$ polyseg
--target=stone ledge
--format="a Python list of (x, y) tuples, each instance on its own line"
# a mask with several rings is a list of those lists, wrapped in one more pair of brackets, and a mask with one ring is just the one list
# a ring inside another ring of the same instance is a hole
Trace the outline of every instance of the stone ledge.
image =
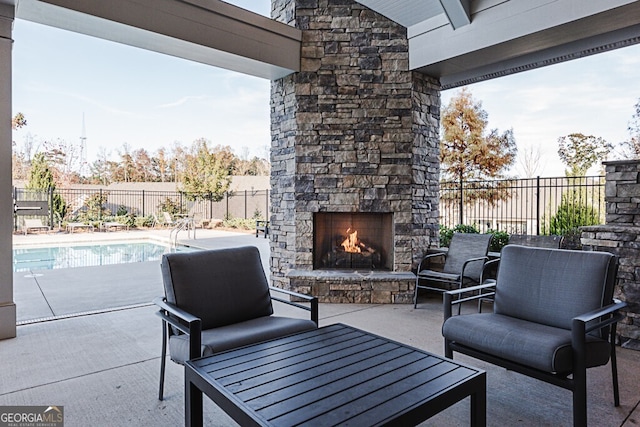
[(327, 303), (396, 304), (407, 304), (412, 303), (416, 276), (410, 272), (398, 272), (363, 270), (292, 270), (287, 274), (291, 290), (315, 296), (320, 302)]
[(309, 279), (333, 281), (343, 281), (347, 282), (362, 281), (369, 281), (380, 282), (393, 281), (410, 280), (415, 281), (416, 277), (414, 273), (410, 272), (398, 272), (366, 270), (352, 270), (330, 269), (322, 269), (320, 270), (291, 270), (286, 276), (291, 279)]

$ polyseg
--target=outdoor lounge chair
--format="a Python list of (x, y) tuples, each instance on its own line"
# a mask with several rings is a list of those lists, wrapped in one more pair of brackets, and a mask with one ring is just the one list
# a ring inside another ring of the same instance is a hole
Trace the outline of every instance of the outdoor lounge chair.
[(126, 230), (130, 229), (128, 225), (117, 222), (102, 222), (100, 225), (100, 230), (105, 232), (112, 231), (116, 231), (124, 229)]
[[(480, 284), (480, 278), (484, 263), (488, 260), (487, 255), (492, 235), (488, 234), (454, 233), (447, 253), (426, 254), (420, 262), (416, 273), (416, 282), (414, 296), (414, 309), (417, 305), (418, 289), (426, 289), (439, 292), (444, 292), (450, 287), (462, 288), (466, 284)], [(433, 268), (434, 262), (444, 258), (444, 265), (440, 271)], [(420, 282), (427, 282), (426, 286)]]
[(25, 235), (27, 235), (29, 231), (49, 231), (49, 227), (43, 224), (41, 219), (26, 219), (25, 217), (24, 222), (23, 228)]
[(601, 252), (573, 251), (508, 245), (503, 250), (495, 290), (494, 312), (452, 316), (452, 306), (479, 297), (455, 298), (470, 288), (446, 292), (444, 298), (445, 321), (441, 330), (445, 340), (445, 357), (453, 357), (454, 350), (572, 391), (574, 426), (585, 426), (587, 422), (586, 368), (604, 365), (611, 361), (615, 407), (619, 405), (619, 399), (615, 345), (616, 323), (624, 317), (618, 312), (627, 304), (612, 300), (618, 260), (612, 254)]
[[(161, 265), (166, 298), (156, 298), (153, 302), (160, 307), (158, 314), (162, 319), (163, 332), (159, 400), (163, 399), (164, 378), (167, 340), (171, 359), (181, 364), (190, 359), (307, 330), (316, 329), (318, 321), (318, 305), (316, 298), (269, 286), (263, 268), (258, 248), (248, 247), (164, 254)], [(272, 299), (310, 312), (310, 320), (273, 315)], [(309, 306), (272, 296), (269, 291), (282, 293), (307, 302)]]
[(94, 226), (90, 224), (86, 224), (81, 222), (68, 222), (66, 226), (66, 230), (68, 233), (72, 233), (76, 230), (80, 229), (85, 229), (91, 232), (95, 231), (94, 230)]

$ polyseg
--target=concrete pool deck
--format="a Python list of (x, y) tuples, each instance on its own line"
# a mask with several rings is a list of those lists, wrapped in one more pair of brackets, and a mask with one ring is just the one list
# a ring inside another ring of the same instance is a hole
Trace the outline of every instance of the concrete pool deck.
[[(14, 273), (14, 301), (17, 307), (17, 319), (19, 324), (40, 320), (115, 308), (148, 304), (157, 296), (164, 294), (158, 260), (106, 266), (82, 267), (65, 269), (41, 270), (37, 269)], [(169, 244), (169, 230), (165, 229), (137, 230), (113, 232), (88, 232), (18, 235), (14, 235), (14, 248), (32, 246), (77, 243), (96, 243), (145, 240)], [(181, 233), (179, 243), (186, 245), (206, 249), (247, 245), (253, 245), (258, 247), (264, 259), (268, 263), (269, 241), (262, 237), (256, 238), (254, 234), (213, 230), (199, 230), (196, 239), (188, 239), (185, 232)], [(265, 270), (269, 269), (266, 263)]]
[[(175, 363), (168, 362), (164, 401), (157, 400), (160, 359), (161, 326), (150, 300), (163, 292), (157, 262), (133, 264), (131, 270), (121, 266), (87, 267), (59, 273), (48, 269), (28, 293), (22, 289), (24, 276), (14, 283), (17, 305), (24, 317), (24, 323), (18, 326), (18, 338), (0, 341), (0, 360), (4, 361), (0, 374), (0, 405), (64, 405), (66, 426), (175, 426), (184, 424), (183, 368)], [(489, 426), (571, 426), (571, 394), (567, 391), (458, 354), (455, 358), (487, 371), (487, 418)], [(440, 298), (426, 297), (415, 310), (412, 305), (388, 305), (320, 304), (320, 325), (343, 323), (442, 355), (443, 347), (441, 334), (442, 310)], [(614, 408), (611, 387), (610, 366), (590, 369), (588, 375), (589, 426), (640, 426), (640, 352), (618, 348), (621, 406)], [(269, 256), (268, 239), (249, 234), (199, 230), (196, 240), (180, 239), (184, 243), (206, 248), (254, 245), (258, 247), (266, 264)], [(469, 426), (467, 399), (426, 422), (425, 426)], [(70, 235), (76, 241), (107, 237), (116, 240), (144, 237), (160, 240), (168, 238), (168, 229), (145, 232), (77, 233)], [(219, 409), (205, 398), (205, 424), (213, 426), (236, 425)], [(25, 237), (27, 241), (65, 239), (69, 236), (14, 236), (16, 244)], [(53, 316), (58, 320), (40, 321), (27, 320), (31, 316)], [(275, 306), (277, 313), (291, 315), (290, 309)]]

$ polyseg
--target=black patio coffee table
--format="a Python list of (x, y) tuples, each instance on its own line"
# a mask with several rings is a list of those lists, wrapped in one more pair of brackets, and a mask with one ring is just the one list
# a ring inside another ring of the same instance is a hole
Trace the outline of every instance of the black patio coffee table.
[(342, 324), (328, 326), (186, 362), (185, 377), (186, 395), (185, 418), (187, 426), (202, 426), (202, 396), (203, 392), (242, 426), (291, 426), (298, 425), (321, 426), (349, 425), (357, 426), (392, 425), (416, 425), (470, 395), (471, 399), (470, 425), (483, 427), (486, 423), (486, 375), (484, 371)]

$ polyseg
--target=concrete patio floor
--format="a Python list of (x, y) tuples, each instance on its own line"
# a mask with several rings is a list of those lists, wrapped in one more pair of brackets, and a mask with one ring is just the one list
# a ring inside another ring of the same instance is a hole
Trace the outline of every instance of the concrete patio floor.
[[(18, 338), (0, 341), (0, 405), (64, 405), (66, 426), (178, 426), (184, 424), (183, 367), (168, 362), (164, 401), (157, 400), (160, 359), (161, 325), (150, 302), (153, 297), (163, 294), (158, 262), (147, 262), (125, 265), (54, 270), (14, 274), (14, 292), (19, 321)], [(572, 421), (570, 392), (456, 353), (456, 359), (487, 370), (487, 418), (489, 426), (570, 426)], [(442, 320), (441, 298), (426, 296), (415, 310), (412, 305), (358, 305), (320, 304), (320, 324), (345, 323), (441, 355), (444, 349), (440, 331)], [(621, 407), (613, 407), (610, 366), (590, 369), (588, 374), (589, 426), (640, 426), (640, 352), (618, 348)], [(206, 248), (254, 245), (259, 248), (266, 266), (269, 254), (268, 240), (248, 234), (198, 230), (198, 240), (180, 239), (185, 244)], [(14, 236), (14, 245), (42, 242), (140, 238), (169, 239), (167, 229), (147, 232), (82, 233), (67, 235)], [(469, 402), (467, 398), (423, 424), (432, 426), (469, 426)], [(236, 424), (205, 397), (205, 424), (213, 426), (228, 426)], [(295, 315), (290, 308), (275, 306), (277, 313)]]

